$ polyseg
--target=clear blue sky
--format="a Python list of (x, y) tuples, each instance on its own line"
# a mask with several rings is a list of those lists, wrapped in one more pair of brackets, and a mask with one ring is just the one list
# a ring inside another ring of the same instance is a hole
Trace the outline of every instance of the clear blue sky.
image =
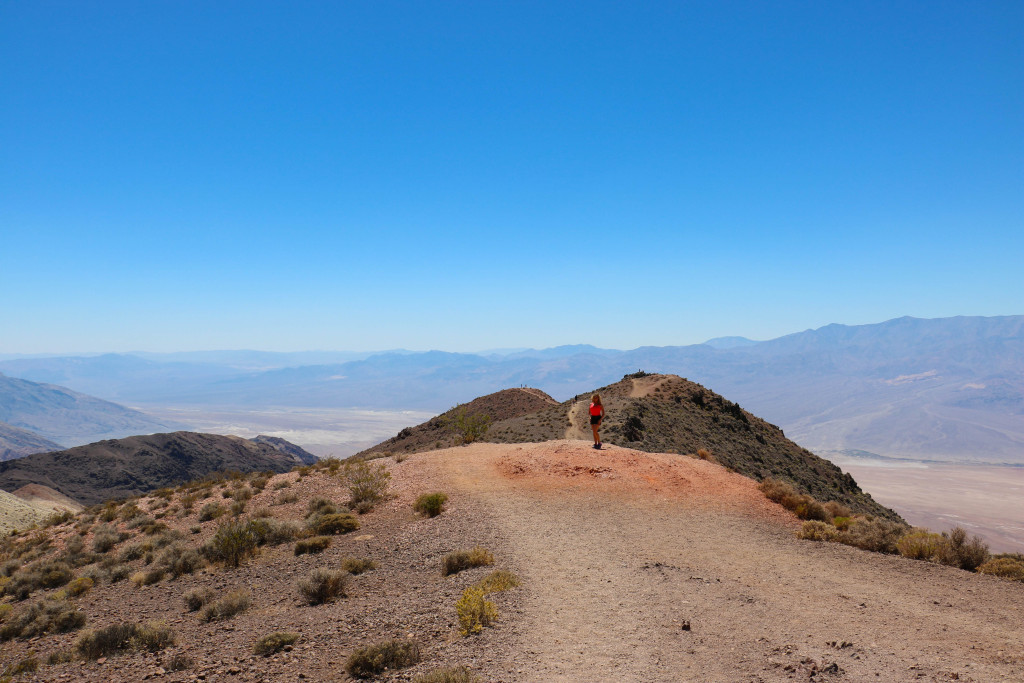
[(255, 348), (267, 350), (433, 348), (452, 350), (586, 343), (615, 348), (695, 343), (720, 334), (767, 338), (833, 322), (856, 324), (907, 316), (1024, 314), (1024, 3), (1018, 2), (341, 2), (3, 2), (0, 6), (0, 353)]

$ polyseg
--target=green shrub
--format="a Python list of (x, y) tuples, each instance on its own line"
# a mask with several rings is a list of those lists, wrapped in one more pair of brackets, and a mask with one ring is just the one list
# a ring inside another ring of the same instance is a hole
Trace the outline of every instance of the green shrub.
[(493, 555), (484, 548), (478, 546), (468, 551), (463, 550), (452, 553), (448, 555), (444, 558), (442, 569), (442, 575), (446, 576), (458, 573), (467, 569), (476, 567), (493, 565), (494, 561)]
[(987, 545), (978, 535), (968, 539), (966, 531), (960, 527), (956, 527), (948, 533), (942, 533), (943, 540), (936, 556), (940, 563), (970, 571), (974, 571), (988, 560), (990, 555)]
[(420, 649), (417, 643), (410, 641), (393, 640), (358, 649), (350, 655), (346, 662), (345, 669), (350, 676), (361, 679), (370, 678), (389, 670), (394, 670), (416, 665), (421, 659)]
[(456, 604), (456, 611), (460, 626), (460, 634), (466, 636), (480, 632), (484, 627), (491, 626), (498, 616), (496, 606), (491, 602), (485, 599), (485, 593), (483, 589), (477, 586), (471, 586), (465, 589), (461, 598)]
[(348, 505), (352, 509), (362, 513), (368, 512), (386, 497), (391, 475), (383, 463), (372, 463), (361, 460), (347, 460), (340, 475), (347, 485), (350, 497)]
[(287, 646), (295, 643), (299, 637), (299, 633), (283, 632), (275, 632), (259, 638), (254, 646), (254, 653), (258, 655), (268, 656), (281, 651)]
[(214, 502), (210, 502), (203, 506), (200, 511), (198, 518), (199, 522), (206, 522), (217, 518), (224, 514), (225, 510), (221, 504)]
[(316, 536), (309, 538), (300, 540), (296, 542), (293, 553), (297, 556), (304, 554), (314, 554), (319, 553), (326, 549), (331, 544), (331, 537), (325, 536)]
[(348, 578), (348, 574), (341, 571), (322, 569), (314, 569), (308, 579), (301, 580), (297, 586), (300, 593), (309, 605), (317, 605), (332, 601), (337, 597), (345, 597), (344, 591)]
[(4, 594), (9, 595), (20, 601), (25, 599), (36, 590), (62, 587), (74, 578), (74, 573), (70, 565), (65, 562), (57, 560), (42, 559), (22, 567), (13, 574), (3, 588)]
[(502, 592), (521, 585), (519, 578), (510, 572), (503, 570), (495, 570), (479, 582), (478, 586), (487, 594), (498, 592)]
[(201, 549), (201, 554), (210, 561), (223, 563), (226, 567), (237, 568), (247, 558), (255, 553), (260, 541), (260, 537), (251, 521), (231, 520), (219, 526), (213, 537), (204, 544)]
[(491, 424), (491, 417), (483, 413), (470, 413), (463, 407), (458, 407), (453, 414), (445, 420), (447, 428), (454, 433), (462, 444), (470, 444), (482, 438), (488, 430)]
[(805, 521), (801, 529), (798, 533), (798, 537), (802, 539), (817, 541), (837, 541), (839, 537), (840, 533), (835, 527), (830, 524), (816, 520)]
[(86, 615), (67, 600), (49, 597), (38, 601), (6, 618), (0, 630), (0, 641), (6, 641), (16, 637), (26, 639), (50, 633), (65, 633), (82, 627), (86, 621)]
[(158, 622), (147, 622), (143, 624), (127, 623), (116, 624), (97, 630), (86, 631), (76, 640), (75, 648), (79, 655), (88, 660), (94, 660), (101, 657), (119, 653), (129, 650), (139, 650), (153, 652), (161, 650), (173, 644), (175, 639), (173, 631), (166, 625)]
[(904, 534), (897, 542), (897, 549), (900, 555), (910, 559), (930, 561), (935, 559), (943, 542), (942, 534), (932, 533), (923, 528), (914, 528)]
[(322, 497), (315, 497), (308, 503), (306, 518), (308, 519), (314, 516), (321, 515), (334, 514), (339, 512), (338, 507), (331, 501)]
[(978, 568), (979, 573), (996, 576), (1012, 580), (1024, 582), (1024, 560), (1017, 559), (1006, 556), (1000, 556), (989, 560)]
[(466, 667), (453, 667), (449, 668), (439, 669), (415, 678), (413, 683), (477, 683), (480, 679), (476, 676)]
[(266, 545), (275, 546), (292, 541), (298, 534), (300, 530), (298, 525), (294, 522), (278, 520), (270, 517), (260, 517), (252, 519), (248, 522), (257, 539), (257, 545), (262, 546)]
[(362, 558), (348, 557), (343, 559), (342, 564), (342, 570), (352, 575), (356, 575), (376, 569), (377, 565), (374, 561), (367, 558)]
[(226, 595), (222, 598), (211, 604), (206, 605), (201, 615), (201, 619), (205, 622), (220, 621), (229, 619), (246, 610), (251, 606), (251, 596), (249, 592), (245, 590), (237, 590)]
[(197, 611), (202, 607), (210, 602), (215, 596), (214, 592), (211, 588), (205, 587), (191, 590), (184, 594), (183, 598), (186, 608), (189, 612), (193, 612)]
[(414, 503), (414, 510), (431, 518), (438, 516), (443, 511), (444, 505), (447, 501), (449, 497), (444, 493), (438, 492), (434, 493), (420, 495)]
[(360, 525), (357, 519), (351, 515), (346, 513), (339, 513), (337, 514), (330, 514), (314, 517), (311, 521), (311, 530), (320, 535), (332, 535), (348, 533), (359, 529)]

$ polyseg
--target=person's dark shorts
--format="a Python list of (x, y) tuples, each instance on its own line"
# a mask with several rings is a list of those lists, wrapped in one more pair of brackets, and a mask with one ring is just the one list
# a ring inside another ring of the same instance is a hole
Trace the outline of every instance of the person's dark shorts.
[(592, 425), (596, 425), (600, 423), (601, 417), (600, 415), (591, 415), (590, 418), (590, 424)]

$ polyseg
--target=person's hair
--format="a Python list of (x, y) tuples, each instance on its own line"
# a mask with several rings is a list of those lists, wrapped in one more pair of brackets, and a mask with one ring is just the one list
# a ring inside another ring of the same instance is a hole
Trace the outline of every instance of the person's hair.
[(594, 393), (592, 397), (592, 401), (594, 404), (599, 406), (602, 405), (600, 396), (598, 393)]

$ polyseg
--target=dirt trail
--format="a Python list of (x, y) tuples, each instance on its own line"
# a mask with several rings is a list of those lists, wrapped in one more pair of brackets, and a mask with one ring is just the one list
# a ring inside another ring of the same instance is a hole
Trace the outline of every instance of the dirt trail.
[(643, 453), (611, 446), (597, 453), (583, 440), (523, 445), (482, 444), (422, 455), (418, 465), (426, 468), (503, 540), (498, 560), (524, 577), (521, 612), (505, 625), (490, 680), (543, 681), (1024, 681), (1024, 585), (939, 566), (870, 553), (839, 545), (799, 541), (793, 534), (798, 522), (762, 497), (752, 481), (709, 463), (673, 455)]
[(575, 401), (569, 411), (568, 416), (569, 426), (566, 428), (564, 437), (566, 440), (587, 439), (590, 435), (585, 432), (586, 427), (580, 414), (584, 409), (584, 404), (579, 401)]

